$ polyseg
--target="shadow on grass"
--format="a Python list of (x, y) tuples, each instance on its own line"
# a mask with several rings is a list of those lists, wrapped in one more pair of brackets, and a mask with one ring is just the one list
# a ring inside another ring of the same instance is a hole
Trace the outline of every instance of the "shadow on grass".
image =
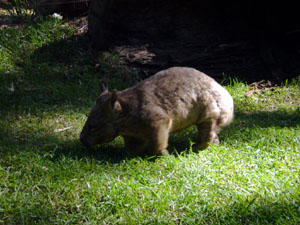
[[(24, 30), (18, 31), (12, 28), (5, 30), (0, 30), (2, 37), (11, 36), (11, 40), (5, 40), (4, 47), (12, 56), (9, 62), (14, 69), (0, 72), (0, 94), (6, 96), (1, 101), (0, 113), (18, 113), (29, 112), (33, 109), (48, 109), (62, 107), (67, 104), (78, 108), (89, 105), (95, 100), (98, 92), (98, 85), (102, 77), (95, 68), (95, 61), (88, 49), (88, 43), (85, 36), (73, 36), (65, 39), (55, 40), (35, 50), (31, 50), (36, 43), (42, 42), (40, 35), (45, 35), (55, 39), (56, 32), (60, 35), (64, 35), (60, 33), (68, 31), (53, 31), (54, 34), (48, 34), (52, 26), (48, 24), (50, 22), (45, 21), (43, 26), (38, 23), (30, 23), (28, 34)], [(25, 41), (19, 36), (24, 33), (29, 36), (34, 44), (27, 46)], [(9, 92), (11, 85), (14, 85), (14, 90)], [(16, 45), (23, 45), (26, 47), (17, 48)], [(39, 26), (44, 30), (40, 31)], [(30, 49), (27, 52), (26, 48)]]
[[(99, 163), (113, 163), (111, 164), (119, 163), (126, 159), (139, 158), (140, 156), (131, 155), (126, 149), (121, 137), (116, 138), (113, 142), (95, 146), (88, 148), (82, 145), (78, 138), (74, 137), (67, 139), (57, 136), (39, 133), (39, 134), (25, 132), (23, 133), (14, 133), (9, 130), (2, 130), (0, 133), (1, 137), (0, 142), (1, 147), (0, 150), (0, 154), (8, 154), (15, 155), (22, 154), (27, 151), (35, 153), (53, 161), (59, 160), (62, 157), (66, 157), (70, 159), (75, 159), (79, 160), (86, 159), (92, 159)], [(169, 149), (171, 154), (176, 155), (189, 149), (189, 136), (186, 134), (177, 134), (171, 137)], [(141, 158), (152, 161), (158, 158), (150, 155), (141, 157)]]
[(101, 163), (107, 163), (117, 164), (123, 161), (124, 160), (132, 158), (134, 156), (129, 155), (124, 147), (122, 146), (116, 145), (118, 146), (113, 146), (108, 144), (91, 148), (86, 148), (79, 143), (79, 141), (75, 141), (71, 142), (66, 142), (60, 143), (58, 148), (55, 151), (53, 160), (60, 158), (62, 156), (67, 156), (71, 158), (75, 158), (81, 160), (79, 159), (87, 158), (96, 160), (96, 162)]
[(54, 70), (56, 65), (71, 66), (69, 65), (75, 66), (76, 63), (78, 67), (79, 66), (93, 66), (92, 61), (93, 57), (92, 53), (88, 49), (88, 40), (85, 35), (81, 35), (77, 36), (76, 35), (69, 38), (57, 40), (48, 44), (44, 45), (36, 50), (30, 57), (32, 63), (34, 64), (38, 63), (42, 64), (46, 64), (50, 66), (54, 66), (53, 68)]
[[(98, 94), (100, 81), (105, 79), (109, 85), (111, 89), (125, 89), (128, 85), (123, 79), (111, 74), (108, 79), (107, 75), (95, 67), (97, 61), (88, 50), (88, 45), (87, 38), (83, 36), (74, 36), (74, 37), (57, 41), (43, 46), (34, 52), (29, 59), (21, 59), (17, 56), (14, 63), (19, 72), (9, 72), (9, 77), (3, 70), (3, 74), (0, 73), (0, 78), (6, 86), (0, 87), (0, 95), (1, 91), (5, 97), (1, 99), (0, 113), (14, 113), (19, 114), (46, 109), (50, 110), (64, 109), (66, 105), (74, 109), (91, 108)], [(8, 91), (12, 84), (14, 85), (14, 91)]]
[(28, 16), (22, 16), (4, 15), (0, 15), (0, 28), (13, 27), (17, 27), (15, 28), (26, 25), (26, 22), (27, 24), (30, 17)]
[(227, 216), (224, 216), (223, 222), (227, 224), (284, 224), (287, 222), (290, 224), (297, 224), (300, 216), (299, 205), (299, 200), (284, 201), (274, 202), (255, 203), (255, 199), (253, 199), (252, 208), (250, 203), (244, 203), (245, 205), (238, 203), (232, 206), (228, 211), (224, 213)]
[[(261, 133), (258, 133), (254, 130), (258, 129), (273, 128), (291, 128), (300, 127), (300, 108), (299, 108), (291, 112), (283, 109), (271, 112), (267, 112), (263, 111), (253, 113), (241, 112), (236, 112), (235, 118), (232, 123), (228, 126), (222, 129), (219, 135), (221, 144), (226, 138), (230, 139), (234, 138), (237, 133), (243, 138), (243, 143), (257, 139), (261, 139)], [(169, 142), (169, 149), (174, 151), (178, 151), (178, 153), (185, 151), (190, 148), (191, 141), (195, 141), (197, 137), (197, 130), (194, 126), (187, 129), (182, 132), (175, 134), (171, 134)], [(248, 137), (251, 136), (251, 139)], [(247, 134), (251, 133), (251, 135)]]
[(131, 157), (126, 151), (123, 146), (118, 143), (105, 144), (105, 145), (88, 148), (84, 147), (77, 139), (71, 140), (63, 140), (56, 136), (44, 135), (38, 136), (40, 137), (35, 137), (34, 134), (11, 134), (7, 133), (5, 138), (0, 139), (0, 145), (3, 145), (0, 149), (0, 153), (5, 154), (17, 155), (25, 153), (30, 152), (43, 156), (43, 158), (53, 161), (59, 160), (62, 157), (66, 157), (70, 159), (76, 159), (81, 160), (85, 158), (88, 159), (93, 159), (97, 161), (95, 162), (102, 163), (108, 162), (111, 163), (119, 163), (122, 161)]
[(300, 108), (295, 109), (297, 110), (292, 111), (288, 111), (284, 109), (280, 109), (275, 111), (259, 111), (254, 113), (240, 112), (236, 112), (236, 114), (234, 124), (237, 125), (239, 124), (242, 128), (244, 126), (250, 128), (259, 127), (263, 128), (272, 127), (296, 127), (300, 125)]
[[(0, 132), (1, 136), (0, 144), (4, 147), (2, 147), (8, 154), (11, 150), (13, 154), (28, 148), (41, 153), (48, 152), (53, 154), (53, 160), (64, 156), (77, 159), (88, 158), (95, 159), (96, 161), (101, 162), (119, 163), (123, 160), (134, 157), (134, 156), (129, 155), (124, 147), (121, 137), (110, 143), (93, 147), (88, 149), (81, 145), (78, 136), (77, 138), (73, 132), (68, 138), (40, 133), (28, 132), (24, 127), (24, 133), (16, 133), (7, 128)], [(236, 139), (238, 134), (239, 141), (244, 143), (261, 139), (261, 133), (255, 132), (255, 129), (259, 128), (277, 127), (284, 128), (300, 126), (300, 110), (289, 112), (279, 110), (281, 111), (269, 112), (258, 112), (250, 114), (243, 112), (238, 112), (235, 119), (231, 125), (223, 129), (220, 134), (220, 139), (221, 143), (227, 139)], [(197, 132), (195, 127), (191, 127), (182, 132), (170, 135), (169, 146), (168, 148), (172, 155), (176, 155), (184, 151), (188, 151), (190, 147), (190, 140), (196, 140)]]

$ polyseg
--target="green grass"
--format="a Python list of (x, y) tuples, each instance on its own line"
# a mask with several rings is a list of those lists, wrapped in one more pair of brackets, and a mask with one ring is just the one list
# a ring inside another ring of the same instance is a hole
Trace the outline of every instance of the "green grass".
[[(294, 80), (282, 85), (275, 90), (252, 95), (250, 98), (243, 96), (249, 89), (247, 85), (233, 79), (226, 87), (232, 95), (235, 102), (236, 114), (234, 122), (220, 133), (221, 146), (210, 146), (207, 150), (197, 153), (189, 152), (189, 138), (195, 136), (195, 128), (188, 129), (181, 133), (172, 135), (170, 142), (171, 156), (152, 159), (129, 157), (123, 147), (123, 139), (117, 138), (114, 142), (88, 150), (81, 146), (77, 138), (97, 95), (99, 82), (105, 78), (112, 88), (122, 89), (130, 85), (120, 76), (124, 71), (117, 65), (117, 57), (113, 56), (111, 60), (101, 57), (97, 61), (87, 50), (88, 44), (84, 37), (74, 36), (75, 28), (66, 26), (63, 21), (46, 18), (33, 22), (29, 21), (19, 28), (8, 28), (0, 30), (0, 210), (0, 224), (300, 224), (300, 81)], [(69, 128), (63, 132), (56, 129)], [(10, 90), (13, 83), (14, 91)]]

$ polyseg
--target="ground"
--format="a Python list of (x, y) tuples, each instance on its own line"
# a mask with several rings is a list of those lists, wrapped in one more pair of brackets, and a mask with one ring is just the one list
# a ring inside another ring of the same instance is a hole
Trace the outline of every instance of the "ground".
[(100, 81), (106, 80), (110, 88), (121, 90), (135, 83), (141, 78), (139, 73), (123, 65), (118, 54), (107, 52), (98, 57), (88, 50), (89, 43), (84, 35), (85, 27), (84, 19), (60, 20), (50, 17), (30, 19), (26, 16), (22, 23), (11, 23), (0, 29), (0, 220), (1, 224), (196, 224), (300, 224), (300, 186), (299, 182), (300, 164), (300, 79), (291, 79), (276, 84), (265, 80), (250, 84), (224, 74), (221, 83), (233, 97), (235, 106), (235, 118), (232, 124), (220, 132), (220, 146), (211, 145), (207, 150), (199, 152), (190, 151), (193, 144), (192, 139), (196, 134), (196, 129), (192, 127), (182, 132), (171, 136), (169, 149), (172, 153), (169, 157), (149, 158), (130, 157), (124, 148), (122, 137), (118, 137), (115, 141), (89, 149), (84, 148), (79, 141), (79, 134), (98, 94)]

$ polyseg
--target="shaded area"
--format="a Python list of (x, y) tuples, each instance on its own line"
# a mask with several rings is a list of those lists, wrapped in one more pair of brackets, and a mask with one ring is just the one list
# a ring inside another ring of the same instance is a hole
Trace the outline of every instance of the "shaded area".
[[(14, 69), (6, 71), (0, 71), (0, 80), (3, 82), (1, 86), (0, 91), (5, 97), (1, 101), (0, 114), (7, 114), (12, 113), (16, 114), (21, 113), (21, 114), (32, 113), (41, 109), (53, 109), (54, 111), (58, 108), (77, 108), (90, 107), (93, 103), (97, 95), (98, 89), (98, 84), (101, 78), (94, 67), (95, 61), (88, 50), (87, 42), (84, 35), (77, 35), (67, 38), (53, 41), (39, 48), (34, 47), (30, 45), (26, 46), (26, 40), (24, 41), (15, 34), (19, 35), (23, 32), (33, 39), (39, 41), (40, 37), (46, 33), (43, 23), (48, 24), (52, 22), (41, 20), (36, 23), (31, 21), (28, 29), (26, 27), (21, 29), (28, 30), (24, 31), (21, 30), (17, 32), (12, 28), (0, 30), (1, 35), (11, 37), (12, 41), (3, 44), (13, 57), (11, 59)], [(12, 83), (14, 86), (14, 91), (7, 90)], [(57, 35), (61, 35), (64, 31), (59, 30)], [(21, 47), (21, 49), (17, 48), (18, 43)], [(32, 48), (37, 48), (33, 52)], [(49, 28), (51, 31), (51, 24)]]
[(146, 0), (138, 1), (129, 0), (112, 2), (103, 0), (104, 1), (92, 1), (89, 18), (89, 30), (92, 48), (98, 50), (111, 49), (119, 54), (124, 64), (141, 70), (148, 76), (160, 70), (173, 66), (187, 66), (194, 67), (219, 79), (222, 74), (240, 76), (252, 81), (263, 78), (274, 79), (291, 77), (300, 72), (299, 54), (300, 44), (300, 24), (299, 15), (294, 5), (272, 2), (271, 4), (254, 1), (239, 2), (233, 1), (184, 1), (180, 0), (172, 1), (150, 1)]
[(1, 144), (3, 147), (0, 148), (0, 154), (11, 154), (15, 155), (22, 154), (27, 151), (32, 152), (32, 151), (44, 156), (44, 158), (52, 161), (56, 161), (63, 157), (67, 157), (71, 159), (78, 159), (80, 160), (84, 158), (96, 160), (99, 163), (104, 163), (108, 162), (113, 164), (115, 163), (119, 163), (124, 160), (132, 157), (126, 151), (122, 145), (120, 145), (120, 141), (116, 144), (105, 144), (100, 147), (99, 146), (92, 148), (86, 148), (79, 142), (79, 138), (72, 134), (73, 138), (68, 140), (66, 140), (58, 134), (56, 136), (50, 132), (35, 134), (34, 131), (30, 132), (26, 128), (21, 132), (15, 133), (10, 130), (1, 129), (0, 133), (2, 137)]
[[(272, 112), (265, 111), (253, 112), (255, 113), (239, 112), (241, 111), (235, 113), (235, 118), (229, 126), (222, 129), (219, 135), (220, 140), (220, 144), (227, 139), (233, 139), (233, 143), (236, 138), (242, 139), (241, 143), (245, 143), (250, 142), (261, 139), (261, 135), (253, 136), (252, 129), (265, 129), (273, 127), (276, 128), (291, 128), (300, 127), (300, 107), (298, 109), (292, 112), (288, 112), (284, 110), (279, 110)], [(191, 141), (195, 140), (197, 136), (197, 131), (196, 127), (192, 127), (187, 129), (182, 132), (171, 135), (169, 141), (169, 150), (172, 151), (176, 150), (180, 150), (179, 153), (186, 150), (190, 149)], [(248, 138), (250, 134), (251, 138)]]
[(0, 5), (0, 9), (2, 9), (9, 10), (13, 8), (12, 4), (8, 1), (10, 0), (1, 0)]
[[(59, 134), (55, 135), (43, 130), (39, 131), (30, 130), (30, 127), (24, 127), (20, 132), (16, 132), (10, 129), (2, 127), (0, 133), (1, 137), (3, 137), (1, 141), (2, 145), (7, 147), (0, 150), (9, 153), (12, 149), (15, 153), (19, 147), (24, 145), (35, 150), (38, 145), (38, 152), (47, 152), (52, 153), (51, 160), (55, 160), (63, 156), (80, 159), (85, 158), (92, 158), (99, 162), (119, 163), (123, 160), (134, 157), (128, 153), (124, 147), (124, 144), (120, 136), (115, 142), (96, 146), (92, 148), (85, 148), (79, 141), (79, 137), (74, 136), (74, 132), (70, 133), (72, 136), (71, 140), (59, 139), (61, 138)], [(227, 139), (232, 139), (233, 143), (236, 138), (243, 139), (243, 143), (251, 142), (262, 139), (260, 135), (253, 136), (251, 129), (275, 127), (287, 128), (300, 126), (300, 110), (297, 110), (291, 113), (281, 110), (277, 111), (271, 112), (259, 112), (253, 113), (237, 112), (235, 119), (232, 124), (222, 130), (220, 134), (219, 133), (221, 143)], [(195, 126), (178, 133), (172, 134), (170, 136), (168, 148), (173, 155), (190, 149), (190, 141), (195, 140), (197, 134)], [(251, 134), (251, 138), (250, 139), (248, 133)], [(203, 151), (210, 151), (208, 149)], [(24, 149), (21, 150), (23, 153)]]
[[(9, 75), (11, 82), (4, 86), (0, 87), (0, 92), (6, 97), (1, 100), (0, 113), (22, 113), (33, 113), (42, 109), (55, 110), (66, 107), (77, 109), (91, 108), (95, 101), (99, 91), (99, 85), (101, 80), (105, 79), (109, 85), (109, 89), (117, 89), (121, 90), (127, 88), (129, 83), (136, 82), (138, 78), (133, 76), (135, 72), (127, 71), (124, 73), (117, 68), (113, 68), (113, 66), (103, 63), (100, 68), (94, 66), (99, 62), (88, 50), (86, 37), (82, 35), (76, 36), (70, 38), (59, 40), (43, 46), (34, 51), (28, 58), (17, 56), (13, 58), (14, 64), (21, 72), (10, 72), (6, 75), (4, 71), (0, 71), (0, 80), (6, 81), (5, 77)], [(9, 85), (14, 84), (14, 92), (8, 91)]]
[(22, 15), (24, 16), (19, 15), (19, 16), (14, 15), (10, 15), (13, 13), (13, 8), (12, 4), (7, 1), (9, 0), (1, 0), (0, 3), (0, 30), (4, 28), (11, 27), (19, 27), (29, 22), (29, 16), (27, 15)]
[(279, 110), (271, 112), (269, 111), (261, 111), (253, 113), (241, 112), (236, 112), (236, 116), (235, 119), (239, 121), (234, 122), (241, 125), (241, 127), (244, 123), (246, 127), (250, 128), (259, 127), (263, 128), (274, 127), (282, 127), (280, 128), (289, 127), (296, 127), (300, 126), (300, 108), (299, 108), (292, 112), (288, 112), (284, 110)]
[(89, 1), (91, 0), (39, 0), (37, 6), (36, 4), (35, 9), (39, 14), (44, 15), (48, 15), (54, 13), (61, 13), (65, 16), (72, 17), (77, 16), (81, 14), (86, 14), (88, 10), (89, 6)]

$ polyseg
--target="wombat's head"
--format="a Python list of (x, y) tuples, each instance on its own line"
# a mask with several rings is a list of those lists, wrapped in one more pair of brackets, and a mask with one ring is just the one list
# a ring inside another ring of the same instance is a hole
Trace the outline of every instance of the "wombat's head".
[(112, 141), (112, 140), (118, 136), (118, 128), (115, 123), (121, 111), (121, 106), (117, 99), (117, 95), (116, 91), (109, 92), (106, 84), (103, 82), (101, 83), (100, 94), (95, 105), (89, 115), (80, 135), (80, 140), (85, 146), (89, 147), (94, 145)]

